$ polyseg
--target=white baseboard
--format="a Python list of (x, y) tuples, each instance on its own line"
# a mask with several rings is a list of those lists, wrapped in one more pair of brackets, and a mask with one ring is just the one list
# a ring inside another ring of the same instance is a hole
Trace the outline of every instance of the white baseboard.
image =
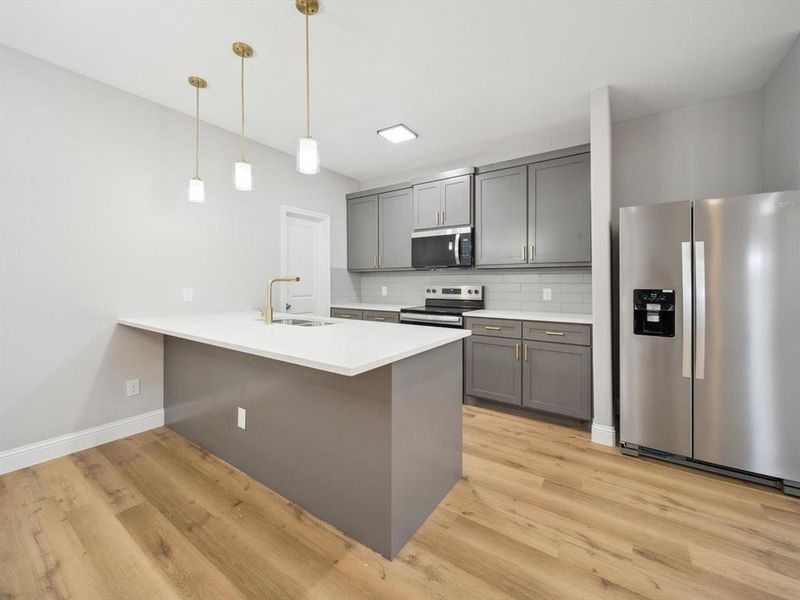
[(83, 450), (128, 436), (159, 427), (164, 425), (164, 409), (159, 409), (122, 419), (87, 429), (0, 452), (0, 475), (37, 464), (75, 452)]
[(616, 435), (615, 428), (611, 426), (603, 425), (597, 423), (593, 423), (591, 429), (591, 442), (612, 447), (616, 445)]

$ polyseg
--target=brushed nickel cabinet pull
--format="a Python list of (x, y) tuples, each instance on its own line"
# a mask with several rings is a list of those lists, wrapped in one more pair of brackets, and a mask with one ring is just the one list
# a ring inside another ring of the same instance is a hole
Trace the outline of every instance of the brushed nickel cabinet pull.
[(351, 315), (344, 314), (343, 314), (336, 315), (336, 318), (343, 318), (348, 319), (352, 318)]
[(494, 326), (486, 325), (484, 327), (485, 330), (500, 331), (501, 329), (502, 328), (498, 326)]
[(525, 262), (526, 262), (527, 258), (527, 248), (526, 244), (523, 244), (522, 247), (522, 261)]
[(441, 213), (441, 225), (444, 225), (446, 221), (445, 213), (443, 210)]
[(545, 331), (546, 335), (555, 336), (565, 336), (565, 332)]
[(515, 360), (519, 361), (520, 359), (520, 344), (518, 343), (516, 344), (515, 345)]
[(381, 267), (382, 265), (382, 255), (379, 254), (378, 257), (378, 267)]
[(535, 259), (535, 245), (531, 244), (530, 249), (530, 260), (533, 262)]
[(524, 347), (524, 360), (527, 361), (528, 361), (528, 344), (525, 344)]
[(385, 321), (385, 318), (383, 317), (372, 317), (373, 320), (378, 321)]
[(435, 214), (436, 225), (438, 225), (440, 224), (439, 215), (439, 211), (436, 211)]

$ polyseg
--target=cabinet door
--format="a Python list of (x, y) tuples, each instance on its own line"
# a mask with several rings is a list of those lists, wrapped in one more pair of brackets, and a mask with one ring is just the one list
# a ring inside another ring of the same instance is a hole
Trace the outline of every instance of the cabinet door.
[(378, 248), (378, 195), (374, 195), (348, 201), (347, 228), (348, 270), (373, 270), (377, 268)]
[(574, 418), (587, 420), (592, 417), (591, 372), (591, 351), (590, 347), (543, 342), (526, 342), (523, 354), (523, 406)]
[(472, 177), (468, 175), (449, 179), (442, 181), (442, 192), (441, 217), (442, 225), (449, 227), (466, 226), (472, 224)]
[(378, 265), (380, 269), (390, 269), (411, 268), (411, 236), (413, 229), (412, 190), (410, 188), (379, 195), (379, 242)]
[(528, 196), (529, 200), (528, 215), (529, 262), (538, 264), (555, 263), (587, 263), (591, 261), (591, 215), (590, 192), (590, 166), (589, 153), (577, 156), (534, 164), (528, 166)]
[(476, 257), (476, 265), (509, 265), (526, 263), (527, 233), (527, 193), (526, 189), (527, 167), (523, 166), (478, 175), (475, 179)]
[(466, 339), (465, 367), (466, 373), (465, 390), (467, 395), (519, 405), (522, 400), (522, 364), (520, 358), (521, 342), (517, 340), (479, 336), (471, 336)]
[(441, 225), (441, 205), (442, 181), (435, 181), (413, 186), (413, 220), (415, 230), (434, 228)]

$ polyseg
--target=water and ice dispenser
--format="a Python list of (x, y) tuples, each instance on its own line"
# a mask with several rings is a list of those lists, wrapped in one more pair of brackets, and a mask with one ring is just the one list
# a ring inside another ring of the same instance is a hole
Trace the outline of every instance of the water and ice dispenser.
[(675, 337), (675, 291), (660, 289), (633, 289), (633, 304), (634, 308), (633, 315), (633, 329), (635, 335), (642, 335), (664, 337)]

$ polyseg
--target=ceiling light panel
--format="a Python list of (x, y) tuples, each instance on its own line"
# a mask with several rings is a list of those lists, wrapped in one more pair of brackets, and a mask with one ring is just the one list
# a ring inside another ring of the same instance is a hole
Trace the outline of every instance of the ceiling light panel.
[(382, 129), (377, 131), (378, 134), (391, 142), (395, 144), (415, 139), (418, 137), (416, 133), (411, 130), (403, 124), (399, 124), (394, 126)]

